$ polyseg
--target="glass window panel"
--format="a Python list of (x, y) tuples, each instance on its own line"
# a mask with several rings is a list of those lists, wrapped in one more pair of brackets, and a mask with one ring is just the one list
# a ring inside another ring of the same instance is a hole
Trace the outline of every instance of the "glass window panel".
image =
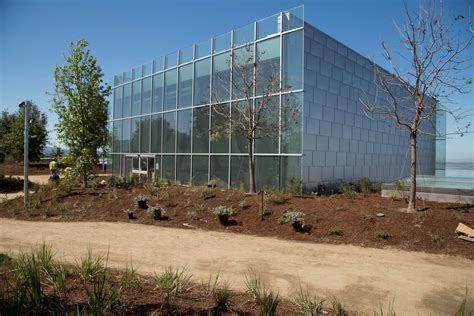
[(162, 114), (155, 114), (157, 115), (152, 115), (151, 120), (151, 152), (156, 153), (160, 153), (161, 151), (161, 145), (162, 123)]
[(253, 96), (253, 92), (254, 88), (253, 84), (247, 84), (253, 82), (253, 70), (254, 58), (253, 45), (250, 45), (234, 50), (233, 69), (233, 87), (232, 85), (233, 97), (235, 99), (240, 99), (245, 97), (248, 95)]
[[(244, 131), (236, 128), (233, 133), (231, 142), (232, 144), (232, 153), (248, 153), (248, 142), (245, 136)], [(249, 115), (247, 101), (243, 101), (239, 102), (232, 102), (232, 121), (237, 122), (241, 122), (245, 124), (249, 123), (243, 118), (244, 115), (247, 116)]]
[[(211, 116), (211, 131), (212, 135), (211, 142), (211, 153), (229, 153), (229, 141), (225, 134), (228, 127), (229, 122), (225, 119), (225, 114), (229, 113), (229, 104), (217, 104), (213, 106)], [(217, 107), (217, 111), (213, 109)], [(218, 114), (220, 113), (224, 114), (224, 115)]]
[(288, 183), (291, 179), (301, 180), (301, 157), (297, 157), (291, 156), (287, 157), (283, 156), (281, 158), (280, 168), (281, 186), (283, 189), (287, 189)]
[(231, 57), (230, 53), (224, 53), (213, 57), (213, 83), (212, 85), (213, 89), (212, 94), (213, 102), (225, 102), (229, 100), (230, 96), (230, 75)]
[(197, 44), (196, 43), (195, 50), (195, 59), (196, 59), (210, 55), (211, 51), (211, 39), (210, 39)]
[(117, 74), (119, 75), (115, 75), (114, 78), (114, 84), (117, 85), (122, 84), (123, 82), (123, 74)]
[(279, 18), (279, 14), (272, 16), (264, 19), (257, 22), (257, 39), (261, 39), (271, 35), (279, 32), (279, 24), (278, 22)]
[(153, 94), (152, 99), (153, 97), (152, 107), (152, 111), (153, 113), (162, 111), (162, 107), (163, 89), (163, 74), (161, 73), (154, 76), (153, 77)]
[(175, 143), (176, 121), (176, 112), (168, 112), (170, 113), (165, 113), (163, 119), (163, 152), (168, 153), (175, 153)]
[(153, 63), (148, 63), (143, 65), (143, 76), (146, 76), (151, 74), (153, 69), (152, 69), (153, 67)]
[(111, 155), (112, 157), (112, 175), (115, 176), (120, 176), (120, 167), (122, 159), (122, 156), (120, 155)]
[(199, 107), (194, 109), (193, 125), (193, 153), (208, 153), (209, 147), (209, 106), (205, 106), (203, 107)]
[(132, 116), (140, 115), (141, 111), (141, 80), (134, 82), (132, 88)]
[(186, 48), (180, 50), (179, 52), (180, 64), (188, 62), (192, 60), (193, 58), (193, 51), (194, 47), (193, 45)]
[(231, 156), (231, 187), (240, 188), (246, 191), (249, 189), (248, 161), (248, 156)]
[(305, 7), (301, 6), (282, 13), (283, 21), (283, 31), (286, 31), (300, 27), (304, 26), (304, 8)]
[(193, 65), (189, 64), (179, 68), (179, 85), (178, 108), (180, 108), (192, 106), (192, 69)]
[(217, 53), (225, 50), (230, 49), (231, 45), (231, 32), (229, 32), (218, 36), (214, 38), (213, 43), (213, 53)]
[(211, 168), (210, 177), (211, 180), (217, 180), (217, 185), (220, 187), (227, 188), (228, 179), (229, 163), (229, 158), (226, 154), (226, 156), (211, 156), (210, 159)]
[(153, 62), (153, 71), (154, 73), (159, 71), (163, 70), (163, 57), (162, 57), (155, 59)]
[(133, 68), (132, 71), (132, 80), (134, 80), (142, 77), (142, 66), (138, 66), (140, 67)]
[(239, 46), (254, 41), (254, 23), (247, 25), (238, 29), (234, 31), (234, 46)]
[(114, 89), (114, 106), (113, 115), (114, 119), (121, 118), (122, 116), (122, 102), (123, 86), (119, 87)]
[(132, 72), (130, 69), (129, 71), (123, 72), (123, 81), (124, 83), (128, 82), (132, 80), (132, 76), (131, 72)]
[(137, 117), (132, 119), (131, 124), (131, 135), (130, 148), (130, 152), (135, 153), (141, 152), (140, 151), (140, 119), (141, 118)]
[(127, 153), (125, 152), (129, 152), (130, 148), (130, 119), (124, 119), (122, 125), (122, 134), (121, 151)]
[(123, 110), (122, 108), (123, 117), (130, 117), (131, 113), (131, 92), (132, 88), (131, 84), (127, 84), (124, 86), (123, 95)]
[(298, 31), (283, 35), (282, 78), (282, 86), (283, 90), (293, 90), (302, 89), (303, 77), (303, 31)]
[(302, 106), (303, 108), (302, 99), (302, 93), (296, 93), (291, 95), (282, 95), (282, 105), (281, 109), (282, 113), (282, 138), (281, 142), (282, 146), (281, 151), (283, 153), (295, 153), (302, 154)]
[(150, 151), (150, 116), (145, 116), (141, 118), (140, 135), (140, 152), (145, 153), (149, 153)]
[(260, 42), (257, 45), (257, 79), (256, 87), (257, 95), (263, 95), (279, 91), (280, 79), (280, 71), (279, 67), (280, 63), (280, 38), (278, 37), (272, 39)]
[(113, 124), (113, 133), (112, 138), (113, 136), (112, 151), (115, 152), (121, 152), (122, 126), (122, 121), (120, 120), (118, 121), (114, 121)]
[(164, 111), (169, 110), (176, 109), (177, 81), (177, 73), (176, 69), (175, 69), (165, 72), (165, 83), (164, 104)]
[(210, 88), (210, 58), (208, 58), (195, 63), (195, 72), (194, 77), (195, 75), (194, 94), (194, 105), (209, 104)]
[(262, 125), (256, 130), (256, 137), (262, 137), (255, 140), (255, 153), (278, 153), (279, 123), (280, 108), (279, 105), (279, 96), (275, 96), (270, 98), (260, 98), (255, 101), (255, 112), (258, 112), (261, 108)]
[(195, 185), (206, 185), (208, 182), (208, 156), (193, 156), (193, 161), (192, 166), (193, 164), (192, 184)]
[(177, 128), (177, 152), (182, 153), (191, 153), (191, 132), (192, 120), (191, 122), (192, 110), (184, 110), (182, 111), (178, 111), (177, 114), (178, 123)]
[(280, 173), (279, 164), (279, 157), (255, 156), (255, 171), (256, 189), (261, 190), (267, 188), (279, 188), (279, 177)]
[(174, 182), (175, 180), (175, 156), (163, 155), (162, 158), (162, 176), (163, 180), (168, 180)]
[(177, 52), (173, 52), (165, 56), (165, 69), (176, 66), (177, 64)]
[(152, 94), (151, 93), (152, 88), (151, 83), (152, 85), (152, 81), (151, 77), (149, 77), (144, 79), (143, 78), (142, 97), (142, 114), (149, 114), (151, 109)]
[(176, 155), (176, 181), (181, 184), (189, 184), (191, 179), (191, 157), (186, 155), (187, 156), (182, 156), (178, 155), (177, 157)]

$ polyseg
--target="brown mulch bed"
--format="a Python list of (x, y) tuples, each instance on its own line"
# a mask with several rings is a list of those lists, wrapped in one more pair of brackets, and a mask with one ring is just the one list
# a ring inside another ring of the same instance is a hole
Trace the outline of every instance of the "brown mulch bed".
[[(441, 254), (456, 255), (474, 259), (474, 244), (457, 238), (455, 227), (461, 222), (474, 228), (474, 205), (465, 205), (419, 201), (418, 206), (421, 210), (415, 213), (406, 213), (399, 211), (407, 206), (405, 201), (394, 201), (374, 193), (367, 194), (357, 193), (354, 199), (348, 199), (344, 194), (319, 197), (308, 196), (290, 197), (282, 204), (267, 202), (268, 212), (261, 221), (260, 214), (261, 197), (246, 194), (236, 190), (223, 190), (216, 188), (174, 186), (156, 189), (156, 196), (150, 196), (149, 205), (159, 204), (168, 214), (168, 220), (154, 221), (147, 211), (136, 208), (134, 198), (140, 194), (148, 194), (142, 186), (131, 186), (123, 188), (110, 188), (82, 189), (76, 188), (69, 194), (62, 190), (55, 189), (43, 194), (37, 192), (31, 196), (32, 206), (29, 213), (23, 208), (22, 199), (16, 199), (0, 204), (0, 217), (37, 221), (93, 221), (126, 222), (182, 228), (192, 228), (275, 237), (290, 240), (335, 244), (351, 244), (359, 246), (380, 248), (391, 247), (399, 249)], [(305, 213), (306, 232), (295, 232), (290, 223), (277, 224), (278, 219), (290, 206)], [(208, 210), (219, 205), (231, 206), (235, 210), (228, 226), (222, 226)], [(328, 234), (329, 228), (341, 228), (342, 236)], [(126, 210), (133, 210), (136, 219), (128, 220)], [(386, 239), (375, 236), (380, 230), (385, 232), (390, 236)], [(244, 199), (249, 206), (244, 209), (239, 206)], [(379, 212), (384, 213), (384, 217), (375, 216)]]
[[(7, 175), (24, 175), (24, 167), (23, 162), (12, 162), (10, 163), (0, 163), (0, 174)], [(45, 175), (49, 174), (49, 162), (45, 162), (39, 161), (41, 162), (29, 162), (29, 175)], [(94, 173), (98, 174), (103, 172), (100, 166), (94, 166), (93, 171)], [(66, 168), (67, 166), (60, 163), (58, 166), (60, 170)]]

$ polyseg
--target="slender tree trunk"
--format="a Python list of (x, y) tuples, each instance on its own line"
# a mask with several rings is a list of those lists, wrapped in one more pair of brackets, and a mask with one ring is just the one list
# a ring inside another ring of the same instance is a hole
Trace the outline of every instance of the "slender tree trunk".
[(250, 140), (248, 142), (248, 156), (249, 176), (249, 192), (252, 193), (256, 193), (255, 183), (254, 168), (253, 149), (253, 142), (254, 141)]
[(410, 146), (411, 156), (410, 179), (410, 189), (408, 201), (408, 206), (407, 210), (411, 212), (416, 211), (416, 171), (417, 153), (416, 151), (417, 147), (417, 136), (416, 132), (411, 132), (410, 135)]

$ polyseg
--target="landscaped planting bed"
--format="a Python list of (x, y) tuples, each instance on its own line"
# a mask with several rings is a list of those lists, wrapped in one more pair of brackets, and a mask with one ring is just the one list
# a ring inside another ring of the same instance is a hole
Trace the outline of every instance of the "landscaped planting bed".
[[(364, 193), (338, 194), (327, 196), (296, 196), (273, 194), (266, 197), (263, 217), (261, 210), (261, 197), (236, 190), (223, 190), (218, 188), (158, 185), (142, 185), (100, 186), (95, 183), (95, 187), (84, 189), (62, 185), (58, 187), (43, 187), (39, 192), (32, 194), (30, 207), (25, 209), (20, 198), (0, 204), (0, 217), (39, 221), (116, 221), (191, 229), (213, 230), (275, 237), (284, 239), (323, 243), (344, 244), (381, 248), (392, 247), (400, 249), (463, 256), (474, 260), (474, 244), (458, 239), (455, 233), (456, 226), (461, 222), (474, 228), (474, 207), (470, 205), (439, 203), (418, 201), (419, 212), (413, 213), (405, 213), (400, 210), (407, 206), (405, 201), (385, 198), (376, 193)], [(140, 195), (146, 198), (146, 203), (149, 209), (139, 208), (136, 200)], [(218, 218), (219, 214), (223, 215), (228, 214), (225, 225)], [(160, 217), (156, 217), (156, 209), (160, 209)], [(302, 219), (304, 225), (294, 224)], [(378, 217), (377, 213), (383, 213), (384, 217)]]

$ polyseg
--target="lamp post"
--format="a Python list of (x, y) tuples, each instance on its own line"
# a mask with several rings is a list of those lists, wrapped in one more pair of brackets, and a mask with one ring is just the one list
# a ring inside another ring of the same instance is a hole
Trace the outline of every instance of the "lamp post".
[(26, 208), (29, 202), (28, 179), (28, 172), (29, 150), (29, 114), (31, 106), (31, 101), (24, 101), (18, 105), (20, 108), (24, 107), (24, 204)]

